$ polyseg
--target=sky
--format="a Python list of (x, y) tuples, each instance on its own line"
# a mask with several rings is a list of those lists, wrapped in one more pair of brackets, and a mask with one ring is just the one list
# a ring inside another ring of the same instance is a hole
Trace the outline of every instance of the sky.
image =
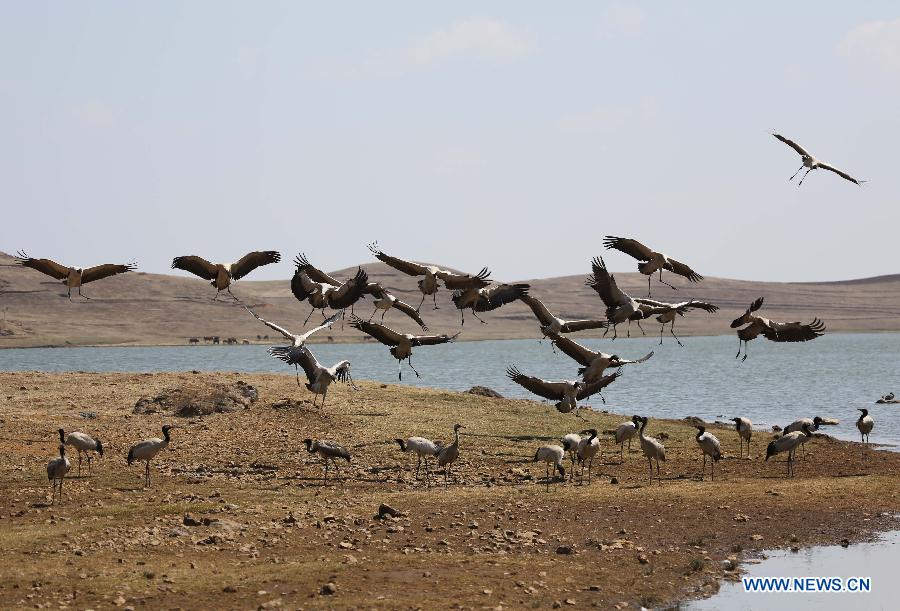
[[(288, 278), (293, 256), (303, 251), (316, 266), (332, 270), (371, 260), (365, 244), (376, 240), (385, 252), (408, 259), (435, 262), (473, 272), (487, 265), (495, 278), (509, 280), (589, 273), (591, 257), (602, 253), (612, 271), (634, 271), (634, 260), (602, 250), (603, 235), (634, 237), (709, 276), (776, 281), (836, 280), (897, 273), (900, 179), (895, 144), (900, 138), (900, 8), (893, 2), (451, 2), (57, 2), (0, 0), (0, 249), (82, 266), (136, 259), (142, 271), (165, 272), (176, 255), (197, 254), (214, 261), (233, 261), (249, 250), (280, 250), (284, 261), (253, 272), (251, 279)], [(800, 188), (787, 180), (801, 164), (799, 156), (770, 135), (776, 129), (828, 161), (869, 182), (860, 188), (824, 170), (812, 172)]]

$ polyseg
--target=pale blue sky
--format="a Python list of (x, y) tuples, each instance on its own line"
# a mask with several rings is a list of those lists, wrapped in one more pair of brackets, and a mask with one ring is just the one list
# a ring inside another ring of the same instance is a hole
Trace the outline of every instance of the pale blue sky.
[[(251, 279), (287, 278), (296, 251), (329, 270), (367, 260), (366, 242), (377, 240), (391, 254), (475, 271), (486, 264), (502, 280), (587, 272), (605, 234), (633, 237), (686, 262), (704, 275), (767, 280), (843, 279), (897, 272), (900, 178), (895, 150), (900, 130), (900, 10), (895, 3), (547, 2), (261, 2), (16, 2), (0, 1), (0, 185), (3, 203), (0, 248), (82, 265), (136, 259), (143, 271), (164, 272), (174, 255), (197, 254), (227, 262), (252, 249), (279, 249), (286, 261), (254, 273)], [(769, 135), (776, 128), (824, 159), (872, 182), (860, 188), (820, 169), (799, 188), (786, 180), (800, 165), (799, 156)], [(610, 252), (606, 258), (612, 270), (634, 270), (634, 261)]]

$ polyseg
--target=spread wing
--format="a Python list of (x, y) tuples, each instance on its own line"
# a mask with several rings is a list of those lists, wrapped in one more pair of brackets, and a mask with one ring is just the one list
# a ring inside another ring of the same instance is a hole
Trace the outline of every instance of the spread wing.
[(719, 306), (705, 302), (698, 301), (694, 300), (691, 300), (685, 304), (685, 308), (692, 308), (701, 309), (709, 313), (714, 313), (720, 309)]
[(284, 336), (286, 338), (292, 341), (294, 340), (294, 334), (284, 328), (264, 319), (257, 314), (251, 309), (245, 305), (243, 306), (248, 312), (265, 325)]
[(551, 323), (554, 317), (547, 307), (538, 299), (529, 295), (525, 295), (520, 299), (530, 307), (540, 323), (543, 325), (547, 325)]
[(595, 257), (592, 261), (592, 275), (587, 278), (586, 285), (594, 289), (600, 296), (607, 308), (612, 308), (617, 307), (627, 302), (628, 298), (626, 294), (618, 288), (613, 275), (609, 274), (602, 257)]
[(291, 346), (277, 346), (268, 349), (268, 353), (272, 356), (281, 360), (291, 365), (300, 366), (304, 371), (309, 382), (314, 383), (317, 372), (323, 368), (313, 354), (306, 346), (297, 347)]
[(565, 391), (565, 384), (558, 382), (549, 382), (539, 378), (522, 374), (515, 366), (507, 368), (507, 374), (509, 378), (526, 389), (535, 394), (544, 398), (558, 401), (564, 398)]
[(294, 262), (298, 270), (306, 273), (309, 278), (316, 282), (340, 286), (341, 282), (337, 280), (332, 276), (310, 264), (303, 253), (294, 258)]
[(488, 286), (491, 282), (489, 278), (490, 272), (485, 266), (477, 275), (461, 274), (442, 269), (437, 272), (436, 276), (444, 281), (445, 286), (451, 290), (461, 290), (483, 288)]
[(764, 298), (760, 297), (753, 302), (748, 308), (748, 312), (754, 312), (760, 309), (764, 302)]
[(452, 342), (456, 339), (459, 333), (452, 336), (449, 336), (445, 334), (441, 335), (429, 335), (413, 336), (410, 341), (413, 346), (434, 345)]
[(586, 368), (599, 354), (574, 341), (560, 335), (552, 335), (551, 338), (555, 345), (564, 353)]
[(599, 392), (618, 378), (621, 374), (617, 371), (610, 375), (601, 377), (600, 379), (593, 383), (584, 385), (580, 387), (576, 395), (577, 400), (583, 400)]
[(627, 254), (640, 261), (647, 261), (651, 259), (653, 255), (653, 251), (638, 241), (637, 240), (611, 236), (605, 236), (603, 244), (606, 249), (615, 249)]
[(368, 277), (366, 273), (362, 268), (358, 268), (356, 275), (351, 279), (345, 282), (336, 290), (329, 292), (328, 299), (329, 305), (334, 309), (343, 309), (349, 307), (357, 302), (363, 295), (368, 284)]
[(634, 360), (619, 359), (617, 363), (621, 365), (632, 364), (638, 364), (643, 363), (650, 359), (654, 354), (653, 350), (646, 355), (638, 359)]
[(341, 318), (343, 311), (339, 311), (331, 316), (320, 325), (309, 330), (304, 333), (302, 337), (303, 341), (304, 341), (316, 333), (327, 328), (330, 328), (337, 320)]
[(367, 295), (371, 295), (377, 299), (381, 299), (385, 297), (386, 292), (384, 288), (380, 283), (374, 282), (369, 282), (366, 286), (363, 292)]
[(791, 140), (777, 133), (773, 133), (774, 137), (792, 148), (799, 154), (804, 157), (812, 157), (812, 155), (806, 151), (803, 147)]
[(23, 251), (19, 251), (15, 259), (16, 263), (23, 266), (28, 267), (57, 279), (60, 280), (67, 278), (70, 268), (61, 265), (49, 259), (37, 259), (29, 257)]
[(857, 179), (837, 168), (828, 164), (820, 162), (818, 167), (829, 170), (835, 173), (841, 177), (845, 179), (858, 185), (860, 185), (867, 181)]
[(769, 340), (777, 342), (803, 342), (811, 340), (824, 334), (825, 326), (822, 321), (817, 318), (811, 323), (807, 324), (803, 324), (799, 322), (779, 323), (773, 322), (763, 331), (763, 335)]
[(664, 265), (664, 269), (685, 277), (692, 282), (698, 282), (702, 280), (703, 276), (697, 273), (685, 264), (673, 259), (669, 258)]
[(111, 264), (104, 264), (85, 269), (82, 273), (82, 284), (88, 283), (97, 280), (110, 276), (136, 270), (136, 265), (133, 263), (123, 265)]
[(217, 274), (217, 266), (201, 257), (200, 256), (180, 256), (174, 258), (171, 265), (172, 269), (180, 269), (191, 273), (206, 280), (213, 280)]
[(391, 267), (408, 275), (414, 276), (425, 275), (427, 272), (427, 268), (420, 264), (390, 256), (379, 250), (377, 246), (377, 242), (368, 245), (369, 250), (374, 254), (377, 259), (385, 263)]
[(428, 327), (421, 318), (419, 312), (414, 308), (408, 304), (398, 299), (393, 302), (392, 307), (402, 312), (415, 321), (424, 331), (428, 331)]
[(303, 302), (316, 292), (318, 285), (311, 280), (304, 272), (297, 270), (294, 274), (291, 281), (291, 290), (297, 300)]
[(281, 256), (277, 251), (254, 251), (244, 256), (235, 263), (231, 265), (230, 273), (233, 280), (238, 280), (246, 275), (258, 267), (272, 263), (280, 262)]
[(584, 330), (606, 328), (608, 327), (608, 322), (599, 320), (585, 319), (587, 320), (571, 320), (562, 325), (561, 330), (564, 332), (574, 332)]
[(504, 284), (496, 286), (481, 293), (478, 301), (475, 305), (473, 309), (479, 312), (491, 311), (519, 299), (527, 294), (530, 288), (528, 284), (520, 283), (518, 284)]
[(398, 346), (403, 339), (403, 336), (389, 328), (383, 325), (362, 320), (356, 316), (352, 316), (349, 324), (353, 327), (369, 335), (377, 340), (381, 343), (388, 346)]

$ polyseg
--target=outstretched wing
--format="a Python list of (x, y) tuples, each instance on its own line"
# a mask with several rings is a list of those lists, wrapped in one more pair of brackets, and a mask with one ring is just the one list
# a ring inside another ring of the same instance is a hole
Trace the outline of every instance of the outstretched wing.
[(614, 381), (622, 374), (617, 371), (612, 374), (602, 377), (594, 383), (582, 385), (577, 392), (576, 397), (579, 400), (583, 400), (600, 391)]
[(217, 274), (218, 266), (201, 257), (192, 255), (193, 256), (183, 256), (175, 257), (171, 265), (172, 269), (182, 269), (206, 280), (213, 280)]
[(583, 366), (588, 366), (599, 353), (593, 351), (582, 345), (568, 338), (555, 334), (550, 336), (554, 344), (564, 353)]
[(805, 342), (819, 337), (824, 334), (825, 326), (821, 320), (817, 318), (811, 323), (807, 324), (803, 324), (799, 322), (779, 323), (773, 322), (763, 331), (763, 335), (769, 340), (777, 342)]
[(291, 290), (296, 299), (302, 302), (306, 300), (316, 292), (318, 285), (311, 280), (304, 272), (297, 270), (294, 274), (291, 281)]
[(306, 273), (309, 278), (316, 282), (340, 286), (341, 282), (335, 279), (335, 278), (309, 263), (303, 252), (293, 259), (298, 270)]
[(803, 147), (791, 140), (777, 133), (773, 133), (774, 137), (792, 148), (799, 154), (804, 157), (812, 157), (812, 155), (806, 151)]
[(529, 306), (537, 318), (541, 325), (550, 325), (554, 317), (547, 307), (538, 299), (530, 295), (524, 295), (521, 299), (525, 304)]
[(650, 359), (650, 358), (654, 356), (654, 352), (652, 351), (640, 358), (635, 360), (619, 359), (617, 363), (621, 365), (632, 364), (638, 364), (643, 363)]
[(558, 382), (549, 382), (539, 378), (522, 374), (515, 366), (507, 368), (507, 374), (510, 379), (535, 394), (544, 398), (558, 401), (564, 398), (565, 391), (565, 384)]
[(311, 329), (303, 334), (302, 339), (304, 341), (316, 333), (327, 328), (330, 328), (337, 320), (341, 318), (343, 311), (339, 311), (327, 319), (320, 325)]
[(490, 272), (485, 266), (477, 275), (461, 274), (442, 269), (436, 273), (437, 277), (444, 281), (446, 287), (451, 290), (462, 290), (482, 288), (486, 287), (492, 282), (489, 278)]
[(352, 316), (349, 324), (353, 327), (371, 336), (383, 344), (389, 346), (398, 346), (403, 339), (402, 335), (383, 325), (362, 320), (354, 315)]
[(88, 283), (97, 280), (114, 275), (133, 271), (137, 269), (136, 264), (132, 263), (122, 265), (112, 264), (104, 264), (85, 269), (82, 273), (82, 284)]
[(714, 313), (720, 309), (719, 306), (705, 302), (698, 301), (694, 300), (691, 300), (685, 304), (685, 308), (692, 308), (701, 309), (709, 313)]
[(292, 341), (294, 340), (294, 334), (284, 328), (262, 318), (250, 308), (245, 305), (243, 306), (248, 312), (265, 325), (284, 336), (286, 338)]
[(304, 371), (309, 382), (314, 383), (317, 372), (323, 368), (313, 354), (306, 346), (297, 347), (291, 346), (277, 346), (268, 349), (268, 353), (272, 356), (281, 360), (291, 365), (300, 366)]
[(458, 337), (459, 333), (449, 336), (445, 334), (439, 335), (427, 335), (413, 336), (410, 341), (413, 346), (434, 345), (452, 342)]
[(530, 284), (520, 283), (515, 284), (504, 284), (496, 286), (481, 293), (479, 299), (472, 309), (479, 312), (491, 311), (519, 299), (527, 294), (530, 288)]
[(829, 170), (835, 173), (841, 177), (845, 179), (858, 185), (860, 185), (867, 181), (857, 179), (851, 176), (843, 171), (828, 164), (820, 162), (818, 167)]
[(233, 280), (238, 280), (246, 275), (258, 267), (272, 263), (280, 262), (281, 256), (277, 251), (254, 251), (244, 256), (235, 263), (231, 265), (230, 273)]
[(626, 294), (618, 288), (613, 275), (609, 274), (602, 257), (595, 257), (592, 261), (592, 275), (587, 278), (586, 285), (594, 289), (602, 299), (607, 308), (612, 308), (617, 307), (627, 302), (628, 298)]
[(698, 282), (702, 280), (703, 276), (697, 273), (685, 264), (673, 259), (669, 258), (663, 267), (667, 270), (682, 276), (685, 277), (692, 282)]
[(747, 311), (750, 312), (754, 312), (760, 309), (764, 301), (764, 297), (761, 297), (752, 302)]
[(606, 249), (615, 249), (627, 254), (640, 261), (649, 261), (653, 255), (653, 251), (638, 241), (637, 240), (611, 236), (605, 236), (603, 244)]
[(564, 332), (575, 332), (584, 330), (606, 328), (608, 327), (608, 321), (589, 319), (583, 320), (571, 320), (562, 325), (561, 330)]
[(377, 246), (377, 242), (368, 245), (369, 250), (374, 254), (377, 259), (385, 263), (391, 267), (408, 275), (414, 276), (425, 275), (427, 272), (427, 268), (420, 264), (390, 256), (379, 250)]
[(393, 302), (392, 307), (402, 312), (415, 321), (424, 331), (428, 331), (428, 327), (421, 318), (419, 312), (414, 308), (408, 304), (398, 299)]
[(66, 279), (69, 273), (70, 269), (49, 259), (37, 259), (29, 257), (23, 251), (19, 251), (15, 259), (16, 263), (23, 266), (28, 267), (57, 279), (59, 280)]
[(360, 267), (353, 278), (345, 282), (336, 290), (329, 292), (328, 297), (329, 306), (336, 309), (343, 309), (349, 307), (354, 304), (361, 298), (365, 291), (368, 283), (368, 277), (365, 271)]

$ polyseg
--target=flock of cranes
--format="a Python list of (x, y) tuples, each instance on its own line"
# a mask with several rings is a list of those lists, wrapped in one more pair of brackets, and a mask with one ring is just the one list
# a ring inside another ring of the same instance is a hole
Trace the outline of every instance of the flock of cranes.
[[(460, 312), (460, 327), (465, 326), (465, 309), (483, 324), (487, 322), (478, 315), (520, 300), (532, 310), (542, 335), (551, 341), (551, 345), (576, 361), (578, 380), (548, 380), (521, 373), (514, 364), (507, 369), (508, 377), (532, 393), (555, 402), (556, 409), (564, 414), (578, 409), (578, 402), (596, 394), (605, 402), (602, 391), (622, 375), (622, 366), (647, 362), (655, 352), (633, 360), (589, 349), (565, 335), (592, 329), (612, 330), (612, 339), (617, 339), (618, 325), (636, 323), (643, 333), (641, 322), (653, 318), (660, 324), (660, 345), (667, 325), (678, 346), (684, 346), (674, 331), (675, 321), (695, 309), (714, 314), (719, 306), (693, 299), (671, 303), (652, 298), (652, 279), (656, 273), (661, 284), (677, 289), (663, 279), (663, 269), (698, 284), (704, 277), (685, 264), (634, 239), (606, 235), (603, 247), (627, 254), (638, 261), (638, 271), (649, 279), (647, 297), (633, 297), (620, 289), (601, 256), (593, 258), (586, 284), (598, 294), (605, 308), (603, 318), (571, 320), (557, 316), (523, 284), (495, 284), (486, 266), (475, 274), (466, 274), (388, 255), (374, 243), (367, 246), (376, 259), (416, 280), (422, 298), (415, 308), (401, 300), (359, 268), (352, 277), (341, 281), (311, 264), (303, 253), (294, 260), (295, 271), (290, 284), (294, 297), (312, 307), (303, 327), (317, 309), (322, 313), (323, 323), (297, 334), (243, 306), (252, 316), (284, 337), (290, 344), (269, 348), (269, 355), (294, 366), (299, 387), (301, 367), (308, 381), (304, 386), (325, 404), (329, 386), (336, 381), (354, 387), (348, 359), (327, 367), (319, 362), (306, 342), (312, 335), (343, 319), (350, 308), (350, 325), (386, 346), (398, 363), (398, 378), (402, 380), (402, 361), (419, 377), (411, 359), (414, 347), (452, 343), (460, 334), (431, 334), (420, 313), (426, 299), (431, 296), (434, 310), (440, 308), (436, 297), (442, 286), (450, 292), (450, 301)], [(736, 357), (747, 359), (747, 343), (760, 335), (773, 342), (806, 342), (823, 335), (826, 325), (816, 317), (811, 323), (773, 321), (757, 314), (764, 302), (760, 296), (730, 326), (738, 331), (739, 347)], [(278, 251), (253, 251), (232, 263), (213, 263), (197, 255), (175, 257), (170, 265), (208, 281), (216, 290), (214, 301), (224, 289), (237, 301), (230, 286), (257, 268), (281, 261)], [(600, 451), (600, 439), (595, 428), (565, 435), (561, 445), (542, 445), (532, 460), (545, 463), (548, 491), (551, 468), (565, 479), (564, 457), (569, 454), (573, 479), (577, 462), (590, 476), (593, 459)], [(71, 301), (73, 288), (84, 298), (81, 288), (84, 284), (137, 269), (135, 264), (104, 264), (87, 268), (69, 267), (47, 259), (32, 258), (20, 251), (16, 262), (63, 282)], [(84, 433), (59, 431), (59, 455), (47, 464), (48, 479), (52, 482), (54, 502), (71, 464), (66, 455), (66, 445), (77, 449), (79, 475), (83, 455), (87, 455), (89, 471), (93, 452), (103, 456), (103, 443)], [(460, 424), (454, 425), (454, 440), (446, 446), (422, 437), (395, 440), (403, 451), (417, 455), (416, 478), (424, 461), (426, 484), (430, 479), (429, 456), (445, 469), (445, 480), (458, 457)], [(645, 433), (649, 418), (636, 415), (616, 428), (613, 436), (623, 462), (625, 443), (637, 436), (648, 463), (651, 484), (655, 465), (658, 479), (660, 460), (667, 460), (663, 443)], [(823, 422), (819, 417), (795, 421), (767, 446), (766, 459), (786, 451), (788, 475), (793, 475), (793, 455)], [(145, 486), (150, 486), (150, 462), (170, 443), (171, 424), (162, 427), (163, 437), (143, 440), (130, 448), (126, 462), (145, 461)], [(814, 157), (796, 142), (776, 133), (772, 136), (794, 149), (802, 157), (802, 165), (789, 181), (806, 168), (798, 187), (813, 169), (826, 169), (859, 186), (863, 181)], [(330, 463), (339, 474), (338, 461), (351, 461), (350, 451), (332, 441), (305, 439), (306, 450), (323, 458), (325, 485)], [(703, 479), (707, 457), (711, 460), (711, 477), (715, 477), (715, 463), (722, 458), (721, 443), (700, 425), (695, 440), (703, 456)], [(385, 316), (395, 309), (416, 323), (425, 334), (402, 333), (385, 325)], [(745, 441), (749, 458), (753, 425), (746, 417), (733, 418), (742, 456)], [(866, 444), (875, 422), (864, 408), (855, 424)], [(367, 297), (373, 298), (374, 309), (367, 320), (353, 314), (354, 306)], [(882, 397), (881, 402), (894, 402), (894, 393)], [(380, 309), (380, 322), (371, 322)], [(335, 312), (328, 318), (326, 308)]]

